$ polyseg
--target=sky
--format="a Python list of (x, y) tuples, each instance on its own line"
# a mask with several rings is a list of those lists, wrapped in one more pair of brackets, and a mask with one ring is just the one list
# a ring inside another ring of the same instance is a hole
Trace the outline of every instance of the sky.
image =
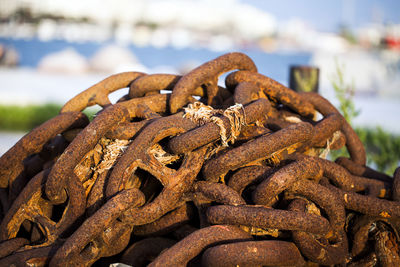
[(400, 0), (241, 0), (241, 2), (249, 4), (259, 8), (274, 15), (279, 23), (295, 18), (300, 18), (304, 20), (316, 30), (327, 31), (337, 31), (340, 24), (346, 24), (353, 28), (362, 26), (373, 21), (387, 23), (400, 23)]

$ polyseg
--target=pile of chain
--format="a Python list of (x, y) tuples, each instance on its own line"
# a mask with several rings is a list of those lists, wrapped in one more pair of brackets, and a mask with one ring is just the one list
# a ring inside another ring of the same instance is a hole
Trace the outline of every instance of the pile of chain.
[[(368, 266), (399, 266), (400, 169), (391, 177), (367, 167), (364, 147), (355, 132), (331, 103), (316, 93), (298, 93), (259, 73), (252, 60), (242, 53), (229, 53), (207, 62), (183, 76), (129, 72), (113, 75), (79, 94), (65, 104), (58, 115), (30, 132), (0, 158), (0, 191), (1, 214), (0, 237), (0, 266), (76, 266), (105, 266), (117, 262), (135, 266), (273, 266), (331, 265)], [(329, 151), (347, 147), (350, 158), (326, 159)], [(117, 90), (128, 87), (130, 92), (112, 105), (107, 95)], [(91, 122), (81, 111), (96, 104), (102, 107)], [(224, 87), (218, 85), (219, 76), (227, 72)]]

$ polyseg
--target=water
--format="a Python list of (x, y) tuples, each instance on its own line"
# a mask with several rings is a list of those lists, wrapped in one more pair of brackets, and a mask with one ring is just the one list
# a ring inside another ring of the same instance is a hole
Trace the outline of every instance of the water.
[[(125, 47), (129, 49), (137, 57), (141, 64), (151, 69), (160, 66), (171, 66), (178, 69), (185, 64), (190, 63), (200, 64), (217, 57), (224, 53), (233, 51), (218, 52), (212, 51), (202, 48), (188, 48), (178, 49), (171, 47), (160, 48), (150, 47), (141, 47), (130, 45)], [(59, 40), (44, 42), (37, 39), (28, 40), (0, 38), (0, 42), (13, 47), (17, 50), (20, 55), (20, 66), (25, 67), (36, 67), (42, 58), (49, 53), (57, 52), (67, 48), (71, 47), (88, 59), (94, 55), (101, 47), (111, 44), (111, 42), (103, 43), (88, 42), (86, 43), (75, 43)], [(289, 66), (293, 64), (309, 64), (311, 60), (312, 54), (304, 52), (294, 52), (266, 53), (262, 51), (254, 49), (240, 51), (246, 53), (255, 63), (259, 69), (259, 72), (264, 74), (287, 85)]]

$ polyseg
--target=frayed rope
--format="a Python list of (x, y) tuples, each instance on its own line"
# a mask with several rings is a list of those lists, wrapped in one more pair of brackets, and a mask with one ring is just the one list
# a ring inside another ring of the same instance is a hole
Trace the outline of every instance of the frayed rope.
[(100, 174), (107, 170), (111, 169), (118, 158), (122, 156), (123, 153), (126, 149), (131, 141), (129, 140), (122, 140), (116, 139), (112, 141), (105, 147), (104, 155), (102, 161), (96, 166), (92, 168), (92, 169)]
[(173, 155), (166, 152), (162, 147), (162, 146), (157, 143), (156, 144), (152, 146), (149, 152), (151, 154), (162, 164), (164, 164), (164, 165), (172, 163), (178, 160), (179, 159), (179, 155)]
[[(188, 105), (188, 107), (184, 108), (185, 113), (183, 117), (191, 120), (199, 125), (203, 125), (210, 122), (215, 123), (220, 129), (221, 143), (223, 147), (228, 147), (230, 142), (232, 145), (240, 134), (242, 127), (246, 125), (246, 121), (245, 112), (242, 104), (236, 104), (224, 110), (215, 109), (200, 102), (196, 102)], [(230, 134), (228, 138), (225, 127), (221, 118), (216, 115), (222, 115), (228, 118), (230, 123)], [(241, 108), (243, 111), (243, 115), (239, 113)]]
[(322, 158), (326, 159), (331, 149), (331, 145), (339, 139), (340, 135), (340, 131), (335, 131), (337, 132), (334, 132), (332, 137), (327, 140), (327, 144), (325, 149), (319, 154), (319, 157)]

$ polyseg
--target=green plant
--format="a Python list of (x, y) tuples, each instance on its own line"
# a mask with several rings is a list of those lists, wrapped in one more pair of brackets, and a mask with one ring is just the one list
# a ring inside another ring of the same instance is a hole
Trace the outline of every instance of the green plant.
[(350, 85), (344, 78), (344, 65), (340, 65), (336, 59), (336, 71), (334, 75), (331, 79), (331, 81), (336, 97), (339, 102), (339, 109), (346, 120), (351, 124), (354, 118), (358, 116), (361, 110), (356, 110), (355, 105), (353, 99), (355, 91), (355, 84), (353, 80)]
[(355, 130), (365, 146), (367, 153), (367, 161), (368, 165), (371, 165), (381, 171), (385, 172), (389, 175), (393, 175), (395, 169), (399, 166), (400, 156), (400, 137), (389, 133), (385, 131), (382, 128), (378, 127), (373, 129), (371, 128), (356, 128)]
[[(394, 171), (400, 162), (400, 137), (389, 133), (385, 131), (382, 128), (378, 127), (376, 128), (355, 128), (355, 130), (363, 144), (365, 148), (367, 156), (367, 164), (392, 176)], [(338, 108), (346, 120), (351, 124), (354, 118), (359, 115), (360, 111), (356, 110), (353, 98), (354, 94), (354, 81), (349, 86), (344, 79), (344, 69), (343, 64), (341, 67), (336, 61), (336, 72), (331, 81), (336, 96), (339, 102)], [(342, 149), (330, 152), (330, 157), (334, 159), (340, 156), (349, 156), (346, 149), (342, 147)]]

